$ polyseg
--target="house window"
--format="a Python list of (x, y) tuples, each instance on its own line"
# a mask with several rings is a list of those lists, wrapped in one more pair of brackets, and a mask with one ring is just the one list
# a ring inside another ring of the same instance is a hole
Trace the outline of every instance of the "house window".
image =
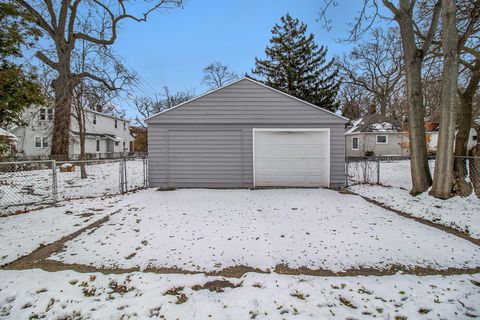
[(359, 148), (359, 138), (357, 137), (352, 137), (352, 150), (358, 150)]
[(97, 118), (95, 113), (93, 116), (93, 123), (95, 126), (97, 122)]
[(118, 146), (119, 144), (119, 142), (117, 141), (115, 141), (115, 146)]
[(477, 135), (473, 135), (472, 137), (472, 141), (477, 141), (478, 140), (478, 136)]
[(47, 121), (45, 120), (52, 121), (53, 119), (53, 108), (40, 108), (39, 113), (39, 119), (42, 121)]
[(115, 128), (118, 128), (118, 121), (116, 119), (114, 120)]
[(96, 151), (99, 152), (100, 150), (100, 140), (97, 139), (96, 142)]
[(126, 148), (125, 141), (123, 141), (123, 151), (126, 151)]
[(125, 132), (126, 130), (126, 122), (123, 122), (123, 126)]
[(38, 148), (44, 148), (48, 147), (48, 141), (46, 137), (35, 137), (35, 147)]
[(388, 144), (388, 136), (386, 135), (377, 135), (376, 138), (376, 143), (379, 144)]

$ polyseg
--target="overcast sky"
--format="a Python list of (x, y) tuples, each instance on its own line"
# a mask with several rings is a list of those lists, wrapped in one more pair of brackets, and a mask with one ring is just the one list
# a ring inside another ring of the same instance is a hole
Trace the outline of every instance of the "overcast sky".
[[(254, 56), (263, 57), (265, 48), (271, 36), (271, 30), (275, 23), (279, 22), (280, 17), (288, 12), (308, 25), (308, 31), (314, 33), (317, 43), (328, 47), (330, 57), (348, 51), (352, 46), (335, 40), (347, 35), (348, 23), (352, 21), (359, 9), (360, 0), (339, 0), (339, 5), (328, 12), (332, 23), (332, 29), (328, 32), (317, 19), (322, 1), (316, 0), (187, 0), (184, 8), (153, 14), (147, 23), (136, 23), (130, 22), (123, 24), (118, 40), (114, 47), (117, 53), (122, 56), (128, 67), (136, 71), (141, 78), (143, 85), (137, 94), (152, 95), (157, 92), (161, 92), (164, 85), (168, 85), (173, 91), (182, 90), (193, 90), (197, 96), (208, 89), (201, 84), (203, 68), (210, 62), (219, 61), (230, 66), (239, 75), (249, 73), (254, 66)], [(131, 115), (131, 110), (127, 113)]]

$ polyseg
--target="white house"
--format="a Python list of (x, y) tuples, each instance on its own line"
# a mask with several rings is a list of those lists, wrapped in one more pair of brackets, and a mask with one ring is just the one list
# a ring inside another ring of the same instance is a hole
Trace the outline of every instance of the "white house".
[(408, 134), (403, 131), (399, 122), (379, 114), (370, 114), (353, 121), (351, 126), (347, 127), (346, 134), (346, 156), (351, 157), (380, 156), (409, 156), (408, 139)]
[[(128, 120), (91, 110), (85, 110), (85, 130), (86, 134), (85, 149), (85, 153), (91, 157), (112, 157), (125, 152), (130, 152), (130, 144), (133, 139), (130, 133), (130, 128)], [(34, 157), (45, 157), (50, 156), (52, 137), (54, 112), (54, 108), (33, 106), (26, 109), (22, 115), (22, 119), (29, 125), (21, 127), (19, 126), (9, 129), (17, 138), (17, 151), (19, 155)], [(72, 115), (70, 133), (70, 144), (69, 157), (77, 157), (80, 153), (80, 144), (78, 124), (77, 120)]]

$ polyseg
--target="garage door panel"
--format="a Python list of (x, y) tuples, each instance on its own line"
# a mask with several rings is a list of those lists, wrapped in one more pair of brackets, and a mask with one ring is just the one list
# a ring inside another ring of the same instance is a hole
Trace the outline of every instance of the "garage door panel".
[(254, 137), (255, 141), (254, 146), (255, 182), (256, 186), (328, 186), (329, 175), (328, 168), (329, 157), (328, 152), (328, 133), (325, 131), (295, 131), (289, 132), (267, 131), (256, 131)]

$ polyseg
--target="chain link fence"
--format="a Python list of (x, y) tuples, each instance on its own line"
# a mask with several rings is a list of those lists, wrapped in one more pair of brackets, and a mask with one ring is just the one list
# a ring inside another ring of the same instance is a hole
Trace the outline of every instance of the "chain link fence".
[(146, 158), (138, 159), (97, 160), (82, 160), (63, 162), (58, 162), (54, 160), (38, 161), (4, 162), (0, 162), (0, 215), (6, 215), (13, 214), (53, 205), (58, 201), (122, 194), (134, 190), (148, 187), (147, 170), (148, 162)]
[[(357, 184), (377, 184), (409, 190), (412, 185), (410, 163), (410, 159), (405, 157), (371, 157), (367, 158), (347, 158), (346, 165), (346, 182), (347, 186)], [(480, 181), (480, 157), (455, 157), (455, 161), (461, 163), (464, 169), (465, 181), (472, 182)], [(434, 174), (435, 158), (429, 158), (430, 173)]]

